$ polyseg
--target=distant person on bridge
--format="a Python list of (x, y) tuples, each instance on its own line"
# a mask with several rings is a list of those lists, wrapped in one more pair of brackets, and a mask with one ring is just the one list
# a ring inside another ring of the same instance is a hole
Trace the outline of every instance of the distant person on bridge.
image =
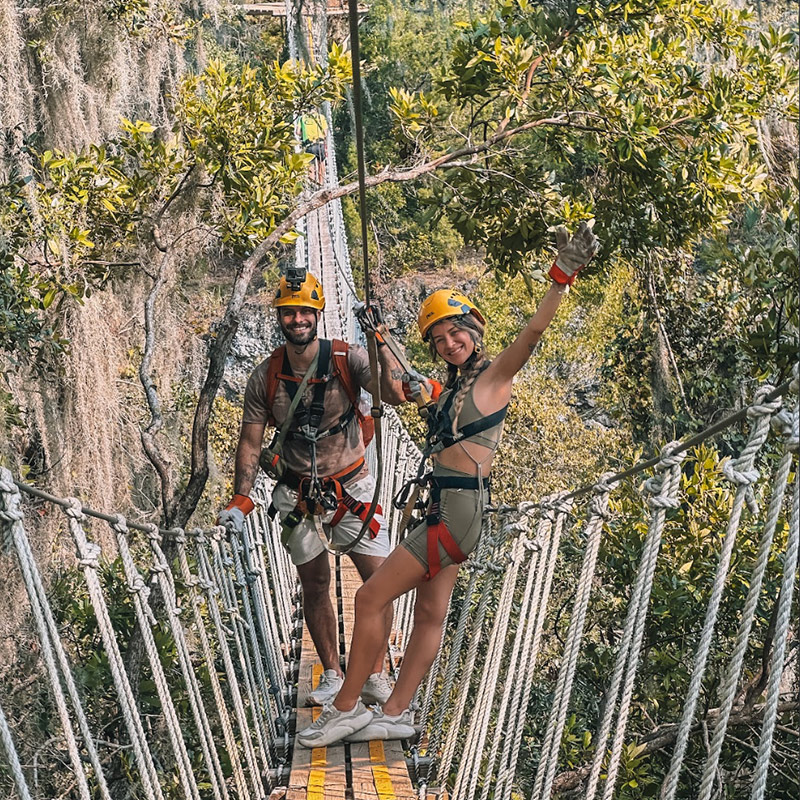
[[(483, 508), (494, 454), (500, 441), (514, 377), (527, 362), (577, 274), (595, 254), (599, 244), (590, 223), (582, 222), (571, 240), (563, 227), (557, 231), (558, 254), (549, 274), (553, 283), (530, 320), (514, 342), (490, 362), (483, 349), (484, 317), (469, 299), (456, 290), (438, 290), (423, 302), (418, 318), (421, 336), (428, 342), (433, 358), (441, 357), (448, 364), (449, 380), (429, 418), (427, 454), (433, 454), (434, 466), (426, 481), (431, 487), (426, 519), (411, 530), (386, 561), (357, 592), (355, 623), (345, 681), (337, 696), (312, 725), (297, 734), (297, 742), (306, 747), (326, 746), (339, 740), (408, 739), (415, 735), (410, 702), (438, 652), (444, 619), (460, 565), (476, 547), (481, 533)], [(381, 709), (367, 709), (359, 700), (360, 689), (374, 667), (375, 657), (385, 646), (385, 616), (396, 598), (413, 589), (417, 590), (413, 631), (406, 648), (395, 688)], [(415, 374), (409, 384), (414, 384), (427, 379)]]
[[(357, 405), (362, 388), (370, 392), (374, 383), (366, 350), (361, 346), (317, 338), (317, 327), (325, 301), (322, 286), (312, 274), (300, 275), (293, 284), (283, 276), (273, 302), (286, 343), (255, 368), (246, 385), (243, 416), (235, 463), (234, 497), (217, 521), (241, 533), (246, 515), (255, 507), (249, 496), (260, 466), (277, 480), (269, 515), (281, 514), (283, 543), (297, 569), (303, 591), (305, 619), (324, 670), (310, 701), (320, 705), (331, 702), (342, 684), (337, 621), (329, 595), (330, 579), (329, 555), (317, 531), (323, 532), (337, 547), (353, 546), (347, 551), (363, 580), (369, 579), (390, 552), (388, 532), (380, 505), (364, 531), (375, 483), (365, 464), (365, 433), (372, 418), (365, 418)], [(385, 702), (392, 689), (382, 667), (392, 619), (391, 605), (380, 612), (384, 648), (371, 657), (370, 675), (364, 677), (362, 697), (367, 704)], [(393, 405), (404, 401), (398, 365), (385, 346), (379, 349), (382, 398)], [(264, 432), (268, 423), (280, 430), (269, 447), (261, 451)]]
[(314, 157), (309, 168), (316, 183), (320, 186), (324, 186), (325, 164), (327, 156), (327, 135), (328, 127), (327, 120), (324, 114), (315, 111), (301, 115), (299, 121), (300, 133), (302, 145), (305, 151)]

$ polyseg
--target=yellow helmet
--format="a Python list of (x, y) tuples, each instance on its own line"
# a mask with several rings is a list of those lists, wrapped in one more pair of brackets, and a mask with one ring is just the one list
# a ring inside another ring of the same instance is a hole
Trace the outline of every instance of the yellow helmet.
[(421, 335), (424, 341), (430, 329), (433, 325), (445, 318), (464, 315), (472, 313), (481, 324), (485, 324), (485, 319), (475, 305), (463, 294), (455, 290), (438, 290), (423, 301), (418, 317), (418, 323)]
[(315, 276), (308, 272), (299, 289), (294, 291), (289, 285), (285, 276), (281, 276), (279, 287), (273, 300), (272, 306), (276, 308), (291, 306), (302, 307), (309, 307), (321, 311), (325, 305), (325, 300), (322, 286)]

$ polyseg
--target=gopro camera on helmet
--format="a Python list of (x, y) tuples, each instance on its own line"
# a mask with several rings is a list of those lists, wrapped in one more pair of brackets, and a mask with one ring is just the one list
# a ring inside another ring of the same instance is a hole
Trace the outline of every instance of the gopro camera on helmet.
[(288, 266), (286, 270), (285, 276), (288, 287), (293, 291), (299, 291), (306, 278), (307, 271), (304, 267), (292, 266)]

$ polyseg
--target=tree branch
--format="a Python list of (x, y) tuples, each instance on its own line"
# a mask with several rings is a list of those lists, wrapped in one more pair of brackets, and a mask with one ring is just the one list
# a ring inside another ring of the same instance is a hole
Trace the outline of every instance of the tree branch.
[[(648, 754), (661, 750), (673, 743), (677, 737), (679, 724), (673, 723), (658, 727), (638, 740), (641, 754)], [(576, 769), (560, 773), (554, 780), (551, 794), (579, 789), (591, 771), (591, 762)], [(765, 706), (761, 705), (741, 708), (731, 713), (728, 726), (750, 725), (762, 721)], [(704, 724), (714, 723), (719, 716), (720, 709), (711, 709), (703, 720), (698, 721), (693, 727), (693, 732), (701, 729)], [(778, 715), (800, 708), (800, 700), (790, 700), (778, 704)]]
[(174, 501), (171, 466), (171, 462), (161, 451), (156, 440), (156, 436), (163, 426), (163, 419), (160, 399), (152, 373), (152, 365), (155, 349), (155, 306), (159, 293), (166, 281), (166, 268), (171, 256), (158, 237), (154, 237), (163, 255), (160, 262), (156, 278), (145, 302), (144, 316), (145, 338), (144, 349), (139, 371), (139, 377), (144, 390), (151, 417), (150, 423), (141, 432), (142, 445), (148, 458), (157, 472), (161, 485), (162, 504), (165, 517), (168, 523), (169, 511)]
[[(227, 308), (216, 330), (209, 352), (209, 365), (205, 381), (200, 391), (193, 424), (190, 477), (184, 490), (168, 510), (167, 525), (183, 527), (188, 521), (203, 493), (208, 477), (208, 429), (213, 403), (222, 381), (226, 359), (234, 339), (247, 290), (256, 271), (270, 250), (277, 245), (285, 234), (292, 230), (302, 217), (336, 199), (355, 193), (358, 189), (358, 181), (352, 181), (346, 184), (322, 189), (312, 194), (308, 200), (296, 206), (255, 249), (237, 270)], [(486, 141), (458, 149), (407, 169), (393, 170), (388, 167), (376, 175), (368, 176), (365, 182), (368, 189), (388, 182), (404, 182), (416, 180), (441, 168), (462, 166), (474, 163), (480, 155), (517, 135), (542, 126), (565, 126), (570, 124), (567, 114), (560, 114), (555, 116), (531, 120), (512, 129), (498, 130)]]

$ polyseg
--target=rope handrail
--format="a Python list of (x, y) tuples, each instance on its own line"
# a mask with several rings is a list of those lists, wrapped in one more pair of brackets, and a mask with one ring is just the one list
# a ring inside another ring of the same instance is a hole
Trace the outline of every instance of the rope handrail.
[[(751, 406), (748, 405), (682, 442), (678, 442), (674, 447), (670, 446), (670, 454), (679, 455), (704, 442), (734, 424), (745, 419)], [(658, 455), (643, 461), (638, 462), (624, 471), (610, 474), (608, 478), (608, 484), (618, 484), (624, 480), (642, 472), (659, 464), (664, 456)], [(765, 396), (761, 402), (768, 403), (784, 396), (790, 389), (793, 379), (788, 379)], [(587, 495), (596, 489), (597, 483), (583, 486), (564, 495), (563, 500), (572, 500)]]

